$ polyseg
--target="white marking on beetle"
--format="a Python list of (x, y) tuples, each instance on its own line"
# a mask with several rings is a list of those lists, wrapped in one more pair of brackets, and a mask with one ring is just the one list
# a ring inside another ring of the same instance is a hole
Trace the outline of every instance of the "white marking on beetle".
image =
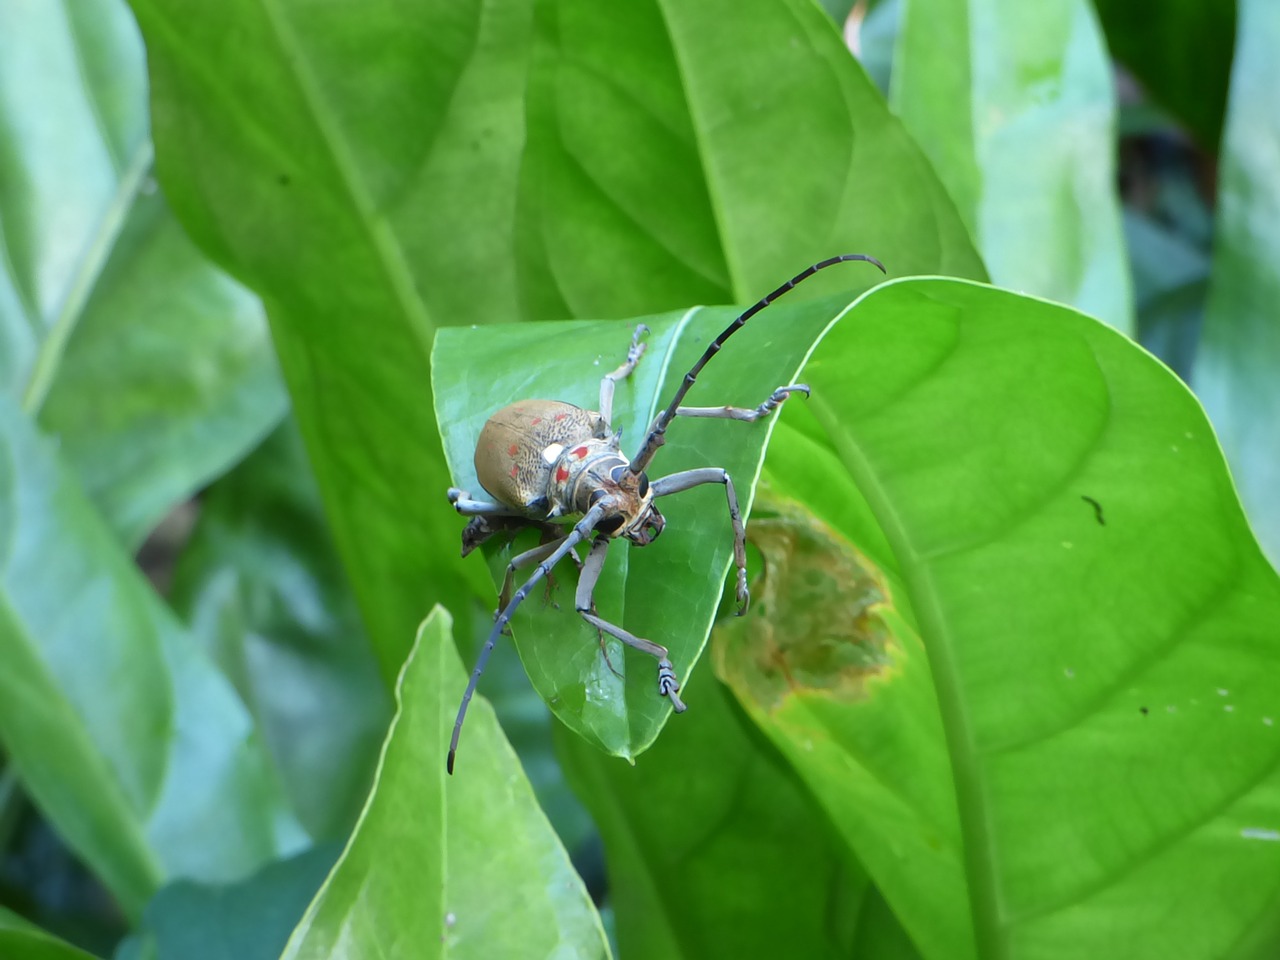
[(564, 450), (564, 444), (554, 443), (544, 448), (541, 455), (545, 463), (552, 466), (559, 458)]

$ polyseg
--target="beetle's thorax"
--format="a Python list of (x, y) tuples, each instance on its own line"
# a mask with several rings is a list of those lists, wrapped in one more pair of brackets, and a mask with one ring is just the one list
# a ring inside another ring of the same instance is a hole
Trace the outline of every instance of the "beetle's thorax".
[[(571, 445), (558, 452), (550, 476), (547, 493), (551, 516), (585, 513), (604, 498), (608, 498), (610, 509), (598, 529), (614, 537), (623, 536), (640, 545), (646, 544), (660, 533), (664, 522), (654, 503), (647, 479), (630, 471), (629, 461), (619, 450), (618, 439), (617, 435), (606, 439), (589, 439)], [(549, 462), (555, 448), (549, 448), (544, 453)]]

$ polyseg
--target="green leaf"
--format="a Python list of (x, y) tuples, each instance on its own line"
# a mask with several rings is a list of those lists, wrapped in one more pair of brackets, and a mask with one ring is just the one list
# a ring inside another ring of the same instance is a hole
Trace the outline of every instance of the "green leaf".
[[(560, 732), (556, 743), (571, 782), (600, 826), (609, 864), (609, 901), (616, 914), (620, 954), (629, 958), (793, 956), (811, 958), (888, 955), (858, 950), (868, 938), (887, 936), (898, 925), (886, 910), (868, 922), (879, 895), (793, 773), (756, 735), (719, 682), (699, 683), (698, 710), (682, 720), (633, 766), (614, 763), (576, 737)], [(768, 869), (744, 869), (744, 865), (768, 865)]]
[(199, 519), (175, 569), (170, 601), (249, 706), (292, 805), (311, 837), (346, 837), (361, 807), (390, 712), (390, 701), (322, 515), (320, 501), (295, 426), (291, 422), (277, 431), (241, 465), (206, 491), (201, 499)]
[[(602, 19), (594, 4), (568, 1), (538, 4), (529, 88), (528, 133), (521, 178), (518, 258), (524, 312), (537, 318), (624, 317), (702, 303), (749, 301), (807, 264), (841, 252), (870, 252), (885, 262), (892, 275), (940, 273), (981, 278), (986, 276), (961, 224), (928, 164), (849, 52), (827, 15), (808, 0), (684, 0), (626, 4)], [(808, 296), (844, 281), (830, 276), (809, 289)]]
[[(487, 499), (475, 476), (473, 456), (481, 427), (494, 411), (519, 399), (558, 399), (592, 410), (597, 406), (600, 377), (625, 359), (631, 325), (570, 322), (439, 332), (433, 363), (433, 382), (441, 433), (457, 486)], [(732, 532), (722, 486), (710, 484), (662, 502), (667, 528), (658, 542), (641, 551), (615, 540), (595, 599), (601, 617), (668, 648), (680, 682), (689, 684), (716, 611), (732, 552)], [(572, 609), (574, 570), (568, 562), (557, 570), (559, 607), (532, 598), (519, 609), (512, 632), (534, 686), (562, 721), (610, 754), (631, 758), (650, 746), (670, 712), (670, 702), (658, 694), (655, 658), (609, 639), (604, 657), (597, 634)], [(793, 383), (810, 344), (837, 310), (833, 301), (782, 302), (769, 308), (726, 347), (700, 377), (688, 403), (755, 407), (780, 385)], [(617, 387), (612, 428), (622, 430), (628, 453), (639, 447), (660, 403), (667, 403), (687, 369), (734, 317), (734, 310), (699, 310), (648, 318), (647, 352), (630, 378)], [(689, 418), (675, 420), (649, 472), (653, 478), (700, 466), (722, 466), (733, 476), (744, 518), (749, 515), (753, 488), (774, 418), (753, 424)], [(512, 553), (537, 541), (522, 540), (496, 553), (493, 572), (498, 582)], [(483, 347), (488, 361), (482, 371), (466, 361)], [(866, 264), (838, 265), (837, 271), (874, 273)], [(696, 702), (696, 680), (686, 701)]]
[[(160, 178), (182, 221), (204, 250), (265, 298), (280, 359), (335, 534), (386, 677), (394, 675), (425, 603), (457, 601), (482, 583), (438, 545), (452, 540), (453, 519), (436, 498), (449, 483), (429, 408), (428, 346), (438, 326), (589, 314), (621, 316), (755, 296), (814, 260), (849, 249), (877, 253), (897, 271), (982, 276), (981, 266), (938, 181), (840, 42), (832, 24), (807, 0), (629, 4), (604, 17), (582, 0), (540, 4), (535, 43), (533, 3), (333, 6), (321, 13), (305, 2), (196, 4), (180, 0), (133, 0), (148, 46)], [(467, 362), (485, 364), (498, 333), (489, 335)]]
[(146, 135), (145, 66), (139, 38), (124, 9), (115, 3), (65, 6), (60, 4), (4, 5), (0, 10), (0, 195), (6, 256), (0, 275), (0, 390), (21, 399), (28, 410), (38, 410), (56, 373), (60, 356), (151, 163), (151, 147)]
[(454, 552), (434, 548), (448, 539), (453, 519), (434, 497), (448, 482), (430, 410), (428, 351), (435, 325), (512, 317), (516, 303), (511, 245), (514, 187), (523, 136), (521, 113), (530, 13), (524, 2), (484, 8), (463, 4), (334, 6), (323, 12), (301, 2), (193, 4), (179, 0), (137, 0), (132, 4), (147, 42), (159, 176), (188, 231), (206, 252), (265, 299), (279, 358), (336, 538), (387, 681), (395, 677), (422, 612), (434, 599), (451, 601), (470, 593)]
[[(980, 286), (942, 279), (895, 282), (866, 295), (827, 335), (803, 373), (815, 391), (809, 405), (885, 532), (929, 659), (953, 778), (939, 782), (935, 764), (921, 763), (919, 793), (957, 802), (978, 956), (990, 958), (1113, 954), (1121, 942), (1127, 957), (1273, 956), (1280, 945), (1280, 847), (1274, 814), (1280, 801), (1280, 666), (1280, 583), (1250, 534), (1210, 427), (1194, 398), (1170, 372), (1114, 332), (1068, 309)], [(896, 902), (895, 911), (919, 944), (927, 932)], [(919, 911), (937, 908), (937, 891), (919, 887)], [(863, 855), (873, 880), (885, 884), (874, 857)], [(858, 796), (859, 772), (849, 770), (849, 798)]]
[(168, 510), (240, 457), (282, 415), (285, 403), (258, 301), (209, 265), (181, 232), (149, 177), (152, 151), (147, 129), (144, 50), (126, 5), (112, 0), (92, 5), (6, 5), (0, 14), (0, 203), (4, 210), (5, 269), (0, 270), (0, 389), (20, 397), (48, 433), (55, 434), (90, 496), (122, 541), (133, 549)]
[(248, 715), (224, 679), (199, 652), (101, 522), (42, 437), (11, 400), (0, 398), (0, 657), (0, 739), (25, 788), (61, 835), (133, 916), (165, 877), (228, 880), (297, 845), (302, 837), (279, 798)]
[(333, 866), (340, 850), (337, 844), (327, 843), (291, 858), (269, 864), (255, 874), (235, 884), (219, 885), (181, 881), (165, 886), (146, 907), (143, 929), (157, 960), (277, 960), (295, 926)]
[(1217, 150), (1226, 109), (1236, 29), (1238, 0), (1205, 3), (1200, 0), (1094, 0), (1112, 55), (1136, 76), (1146, 93), (1182, 121), (1206, 151)]
[(90, 497), (127, 547), (135, 549), (167, 511), (241, 458), (285, 414), (287, 399), (276, 365), (259, 301), (207, 263), (182, 232), (157, 192), (137, 197), (67, 348), (39, 418), (42, 428), (60, 439), (62, 451)]
[(1202, 341), (1193, 382), (1216, 425), (1254, 529), (1273, 562), (1280, 565), (1280, 421), (1275, 414), (1280, 408), (1280, 327), (1274, 310), (1280, 290), (1280, 185), (1275, 161), (1280, 144), (1280, 123), (1272, 95), (1280, 76), (1274, 52), (1280, 40), (1280, 10), (1273, 3), (1240, 0), (1239, 45), (1236, 56), (1222, 162), (1212, 278)]
[(934, 165), (958, 207), (995, 282), (1077, 306), (1128, 332), (1132, 326), (1132, 300), (1116, 193), (1113, 149), (1115, 116), (1110, 64), (1093, 13), (1086, 0), (1056, 0), (1030, 5), (1010, 0), (909, 0), (894, 61), (893, 106)]
[(609, 953), (600, 920), (538, 804), (486, 701), (476, 701), (469, 730), (471, 747), (452, 778), (445, 776), (444, 761), (453, 719), (453, 693), (466, 679), (452, 642), (450, 615), (437, 606), (422, 626), (397, 687), (399, 710), (383, 747), (373, 791), (346, 850), (290, 940), (284, 958), (555, 957), (607, 957)]
[(0, 955), (9, 960), (94, 960), (91, 955), (56, 938), (0, 906)]

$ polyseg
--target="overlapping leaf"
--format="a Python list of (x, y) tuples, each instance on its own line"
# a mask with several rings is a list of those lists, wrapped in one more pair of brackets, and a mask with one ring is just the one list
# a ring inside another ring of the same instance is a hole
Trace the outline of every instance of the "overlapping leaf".
[[(901, 781), (897, 799), (916, 815), (958, 804), (965, 880), (951, 884), (951, 905), (968, 897), (979, 957), (1056, 957), (1065, 943), (1076, 952), (1137, 957), (1271, 956), (1280, 940), (1274, 919), (1280, 896), (1280, 734), (1280, 584), (1251, 536), (1210, 427), (1195, 400), (1172, 374), (1117, 334), (1066, 308), (952, 280), (894, 282), (867, 295), (826, 335), (803, 373), (815, 390), (808, 408), (826, 431), (819, 439), (870, 507), (891, 547), (890, 584), (897, 580), (929, 657), (951, 774), (924, 756), (939, 745), (887, 727), (903, 755), (872, 753), (857, 739), (877, 717), (887, 723), (905, 691), (906, 675), (893, 668), (850, 700), (845, 685), (800, 676), (779, 698), (755, 698), (750, 685), (735, 684), (859, 851), (917, 944), (938, 943), (940, 891), (872, 854), (885, 837), (928, 843), (928, 822), (857, 803), (870, 790)], [(776, 461), (770, 475), (782, 489), (802, 465)], [(897, 713), (901, 723), (924, 721), (927, 709)], [(914, 779), (886, 778), (885, 770), (914, 771)], [(829, 520), (837, 514), (824, 499), (813, 501)]]
[(1114, 93), (1105, 47), (1088, 0), (1050, 0), (1033, 6), (1000, 0), (912, 0), (907, 5), (893, 69), (893, 105), (930, 158), (961, 212), (994, 282), (1075, 305), (1128, 332), (1132, 326), (1132, 299), (1114, 180)]
[[(601, 377), (625, 358), (631, 325), (572, 322), (482, 330), (443, 330), (437, 338), (433, 366), (437, 411), (451, 469), (459, 486), (483, 497), (471, 462), (480, 428), (492, 412), (519, 399), (557, 399), (594, 409)], [(723, 487), (711, 484), (662, 502), (667, 528), (660, 539), (642, 551), (615, 541), (596, 601), (601, 616), (668, 648), (678, 674), (688, 686), (686, 702), (696, 704), (694, 669), (715, 615), (732, 551), (732, 536)], [(595, 633), (572, 610), (573, 566), (566, 561), (559, 571), (558, 608), (531, 597), (522, 607), (514, 628), (518, 648), (535, 686), (560, 719), (610, 753), (630, 758), (650, 745), (670, 712), (669, 702), (658, 695), (655, 659), (610, 640), (606, 660)], [(724, 348), (700, 377), (687, 402), (700, 406), (757, 406), (779, 385), (792, 383), (811, 342), (835, 314), (836, 302), (819, 300), (796, 304), (783, 301), (769, 308)], [(734, 315), (733, 310), (700, 310), (649, 318), (648, 352), (615, 397), (613, 429), (622, 429), (628, 453), (638, 448), (659, 404), (665, 404), (687, 370)], [(699, 466), (722, 466), (734, 477), (744, 515), (749, 515), (752, 490), (773, 421), (676, 420), (649, 471), (652, 478)], [(480, 370), (467, 362), (482, 347), (493, 364)], [(508, 548), (497, 556), (496, 577), (511, 555)], [(873, 272), (870, 266), (854, 263), (835, 270)]]
[(11, 401), (0, 398), (0, 662), (0, 727), (6, 751), (24, 786), (62, 836), (133, 916), (165, 877), (186, 876), (217, 881), (235, 877), (303, 841), (302, 835), (283, 805), (249, 717), (224, 678), (204, 659), (93, 511), (52, 450)]
[(1280, 563), (1280, 420), (1275, 414), (1280, 407), (1280, 327), (1274, 310), (1280, 291), (1280, 190), (1275, 159), (1280, 155), (1280, 122), (1272, 95), (1280, 76), (1274, 48), (1280, 40), (1280, 7), (1256, 0), (1240, 0), (1240, 29), (1224, 148), (1210, 298), (1193, 382), (1214, 420), (1257, 535), (1275, 565)]
[[(133, 0), (148, 44), (161, 178), (184, 223), (203, 248), (266, 299), (282, 364), (339, 544), (387, 677), (397, 669), (424, 603), (466, 595), (466, 570), (438, 547), (452, 538), (452, 518), (436, 498), (449, 484), (429, 408), (427, 348), (437, 326), (534, 318), (634, 316), (701, 302), (749, 301), (815, 259), (848, 251), (876, 253), (896, 271), (982, 276), (982, 267), (937, 179), (843, 46), (831, 23), (806, 0), (628, 4), (605, 17), (583, 0), (479, 6), (448, 4), (325, 8), (301, 2), (204, 4), (180, 0)], [(502, 349), (494, 332), (477, 340), (466, 364), (497, 372)]]
[(453, 692), (466, 678), (450, 637), (451, 619), (439, 606), (424, 623), (398, 685), (399, 710), (385, 742), (372, 793), (347, 848), (292, 937), (284, 954), (285, 959), (408, 960), (435, 957), (478, 958), (509, 957), (602, 958), (610, 956), (600, 919), (540, 808), (487, 703), (479, 700), (473, 705), (468, 752), (452, 779), (445, 774), (444, 761), (453, 720)]

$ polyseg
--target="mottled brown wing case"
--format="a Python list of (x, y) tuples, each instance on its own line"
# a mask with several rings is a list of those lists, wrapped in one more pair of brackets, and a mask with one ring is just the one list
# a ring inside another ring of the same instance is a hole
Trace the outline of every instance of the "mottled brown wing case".
[(534, 512), (545, 502), (552, 465), (542, 454), (551, 445), (567, 446), (593, 437), (598, 426), (599, 414), (560, 401), (524, 400), (516, 402), (492, 414), (482, 430), (477, 444), (474, 461), (477, 477), (486, 491), (501, 503)]

